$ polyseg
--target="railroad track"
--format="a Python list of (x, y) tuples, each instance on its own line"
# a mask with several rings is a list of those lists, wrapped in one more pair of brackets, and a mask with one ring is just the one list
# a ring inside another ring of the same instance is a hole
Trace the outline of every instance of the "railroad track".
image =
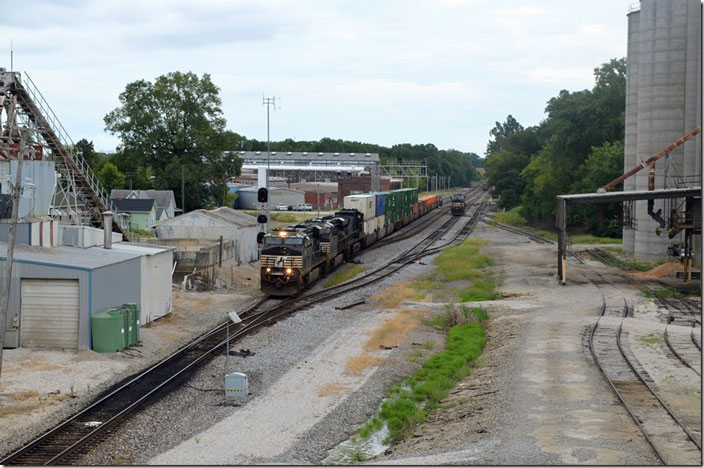
[[(418, 220), (410, 225), (405, 229), (395, 232), (375, 243), (365, 250), (368, 251), (400, 241), (408, 239), (418, 234), (434, 223), (442, 216), (450, 213), (450, 204), (447, 207), (437, 208), (431, 213)], [(466, 196), (473, 196), (473, 201), (479, 198), (482, 192), (480, 185), (468, 190)], [(450, 201), (448, 196), (443, 199), (443, 206), (446, 201)]]
[(624, 298), (622, 304), (611, 301), (610, 305), (604, 297), (600, 314), (589, 333), (588, 342), (589, 348), (596, 364), (612, 389), (637, 425), (657, 456), (663, 464), (690, 465), (699, 465), (701, 461), (701, 443), (661, 398), (651, 384), (651, 380), (644, 370), (636, 368), (635, 360), (629, 356), (630, 352), (623, 347), (622, 340), (625, 319), (629, 315), (630, 309)]
[[(0, 460), (1, 465), (21, 465), (28, 466), (74, 464), (95, 445), (107, 439), (116, 426), (134, 410), (163, 395), (190, 376), (194, 371), (214, 357), (221, 354), (227, 345), (227, 323), (223, 323), (141, 373), (114, 387), (89, 406), (46, 433)], [(258, 301), (239, 313), (242, 323), (231, 331), (229, 342), (233, 342), (296, 311), (383, 279), (416, 260), (419, 255), (425, 255), (459, 243), (468, 237), (486, 203), (483, 203), (465, 225), (449, 242), (438, 246), (433, 244), (457, 222), (460, 217), (454, 217), (388, 264), (361, 278), (316, 292), (312, 292), (282, 301), (272, 307), (264, 307), (270, 299)]]
[[(500, 223), (496, 221), (493, 217), (486, 215), (484, 217), (484, 221), (491, 225), (515, 234), (523, 235), (536, 242), (542, 244), (557, 244), (556, 242), (550, 239), (537, 235), (533, 233)], [(583, 260), (578, 256), (574, 254), (570, 251), (567, 253), (574, 258), (578, 263), (583, 264)]]

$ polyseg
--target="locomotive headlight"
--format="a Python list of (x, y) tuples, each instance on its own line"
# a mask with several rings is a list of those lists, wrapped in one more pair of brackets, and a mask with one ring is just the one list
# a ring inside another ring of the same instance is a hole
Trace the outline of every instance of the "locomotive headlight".
[(291, 268), (287, 268), (286, 270), (286, 274), (290, 275), (291, 273), (292, 275), (292, 270)]
[(271, 272), (271, 268), (269, 267), (267, 267), (266, 270), (267, 273)]

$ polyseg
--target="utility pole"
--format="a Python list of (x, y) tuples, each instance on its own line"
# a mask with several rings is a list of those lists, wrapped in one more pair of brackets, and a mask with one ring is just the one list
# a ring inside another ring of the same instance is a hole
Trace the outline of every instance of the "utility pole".
[[(270, 150), (270, 110), (272, 106), (276, 111), (276, 97), (264, 98), (263, 96), (263, 103), (267, 108), (267, 170), (266, 175), (265, 188), (270, 192), (269, 182), (270, 162), (271, 151)], [(265, 227), (265, 232), (269, 232), (270, 201), (271, 193), (269, 193), (265, 206), (265, 213), (267, 220)]]
[(20, 141), (18, 157), (17, 171), (11, 196), (12, 204), (12, 209), (10, 229), (8, 238), (6, 259), (4, 267), (2, 286), (0, 298), (0, 377), (2, 368), (2, 355), (4, 340), (5, 327), (8, 314), (9, 300), (16, 233), (19, 210), (19, 200), (22, 189), (21, 185), (22, 177), (22, 166), (26, 149), (26, 129), (20, 129)]
[(184, 171), (184, 167), (182, 162), (181, 167), (181, 197), (182, 205), (181, 210), (182, 208), (182, 214), (185, 214), (185, 186)]

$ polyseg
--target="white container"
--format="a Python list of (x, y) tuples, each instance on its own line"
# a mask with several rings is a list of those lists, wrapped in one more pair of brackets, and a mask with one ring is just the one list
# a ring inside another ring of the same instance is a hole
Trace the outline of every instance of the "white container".
[(376, 225), (377, 229), (381, 230), (384, 228), (385, 224), (385, 215), (381, 215), (376, 218)]
[(343, 198), (343, 207), (346, 209), (355, 209), (361, 212), (364, 216), (364, 221), (366, 222), (373, 219), (375, 217), (376, 209), (376, 195), (372, 194), (364, 194), (360, 195), (350, 195)]

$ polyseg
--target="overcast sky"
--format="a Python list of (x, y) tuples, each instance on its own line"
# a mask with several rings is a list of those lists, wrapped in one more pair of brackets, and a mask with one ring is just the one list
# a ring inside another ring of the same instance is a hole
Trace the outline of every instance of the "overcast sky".
[(271, 139), (317, 140), (326, 137), (391, 146), (398, 143), (435, 144), (438, 148), (471, 151), (483, 156), (493, 124), (511, 114), (524, 126), (537, 125), (543, 118), (546, 101), (564, 89), (575, 91), (593, 87), (593, 69), (613, 58), (625, 57), (628, 7), (637, 0), (316, 0), (188, 0), (36, 0), (5, 5), (0, 21), (4, 43), (0, 47), (0, 66), (10, 67), (10, 39), (14, 39), (14, 71), (28, 72), (75, 142), (83, 137), (93, 141), (97, 150), (114, 151), (119, 139), (104, 132), (103, 116), (119, 105), (118, 97), (128, 83), (140, 79), (150, 80), (172, 71), (208, 73), (219, 88), (228, 128), (247, 137), (266, 141), (266, 110), (261, 96), (281, 96), (280, 108), (271, 114)]

